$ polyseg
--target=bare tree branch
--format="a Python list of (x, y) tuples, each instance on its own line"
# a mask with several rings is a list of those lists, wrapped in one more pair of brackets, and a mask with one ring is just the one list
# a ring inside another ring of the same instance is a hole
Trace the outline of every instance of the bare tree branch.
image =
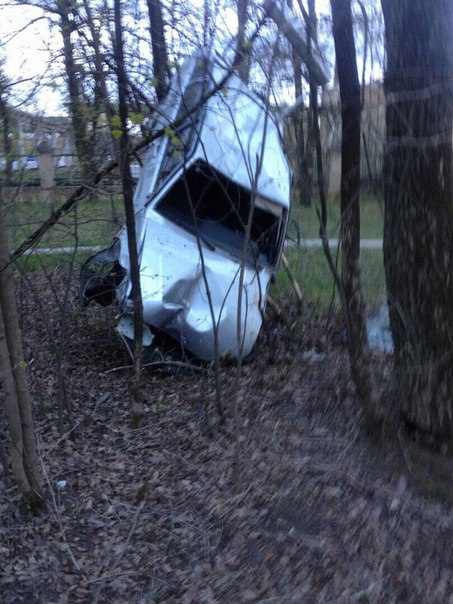
[[(5, 265), (0, 267), (0, 271), (5, 269), (10, 263), (16, 260), (40, 240), (49, 229), (53, 226), (77, 203), (83, 199), (102, 181), (104, 177), (112, 172), (118, 165), (118, 160), (112, 160), (101, 168), (94, 176), (91, 180), (79, 186), (73, 194), (56, 210), (31, 234), (12, 252), (9, 262)], [(131, 154), (137, 153), (141, 150), (147, 147), (150, 143), (164, 135), (168, 132), (168, 128), (175, 129), (184, 122), (191, 113), (199, 108), (212, 96), (217, 92), (223, 88), (227, 80), (234, 72), (242, 58), (237, 53), (230, 67), (220, 81), (211, 88), (200, 100), (197, 104), (172, 123), (165, 127), (153, 132), (147, 137), (130, 149)], [(254, 32), (249, 39), (250, 45), (256, 39), (265, 21), (265, 16), (260, 20)]]

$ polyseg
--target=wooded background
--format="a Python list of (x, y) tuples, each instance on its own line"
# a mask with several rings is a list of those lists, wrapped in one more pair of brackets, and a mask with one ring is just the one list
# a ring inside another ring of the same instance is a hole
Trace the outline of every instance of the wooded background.
[[(166, 93), (170, 77), (184, 58), (200, 47), (208, 48), (282, 116), (282, 127), (293, 174), (292, 211), (299, 230), (302, 208), (313, 208), (319, 218), (317, 229), (337, 297), (354, 386), (366, 429), (374, 435), (406, 433), (445, 456), (451, 455), (453, 430), (453, 225), (452, 144), (453, 4), (448, 0), (331, 0), (328, 7), (311, 0), (287, 1), (306, 33), (309, 54), (318, 46), (332, 65), (330, 82), (321, 88), (295, 46), (291, 44), (266, 13), (261, 2), (255, 0), (179, 2), (160, 0), (121, 2), (59, 0), (0, 3), (0, 18), (15, 20), (0, 42), (0, 329), (2, 452), (3, 475), (12, 474), (27, 504), (35, 510), (45, 509), (49, 499), (32, 424), (39, 393), (28, 387), (29, 360), (22, 350), (20, 300), (33, 294), (26, 288), (36, 268), (23, 255), (42, 243), (52, 230), (69, 233), (66, 219), (79, 211), (96, 213), (100, 199), (104, 205), (100, 211), (116, 228), (125, 219), (131, 239), (130, 250), (134, 250), (133, 188), (148, 144), (154, 138), (172, 134), (150, 130), (154, 112)], [(393, 346), (391, 370), (370, 351), (366, 334), (367, 304), (361, 272), (361, 215), (370, 198), (383, 209), (383, 267)], [(65, 275), (65, 291), (59, 295), (59, 332), (54, 341), (54, 364), (59, 434), (75, 427), (68, 386), (65, 346), (72, 284), (80, 262), (78, 226), (71, 226), (71, 261), (55, 255), (53, 268)], [(41, 75), (11, 72), (7, 58), (19, 40), (41, 28), (48, 65)], [(229, 406), (220, 381), (214, 384), (219, 422), (232, 419), (236, 433), (235, 485), (241, 485), (240, 443), (238, 421), (242, 368), (237, 366), (235, 405)], [(137, 336), (129, 392), (136, 427), (144, 420), (142, 348)], [(12, 221), (20, 206), (47, 204), (44, 214), (30, 229)], [(131, 268), (136, 268), (133, 290), (136, 334), (141, 333), (141, 304), (137, 260), (131, 255)], [(61, 95), (60, 116), (52, 116), (38, 109), (49, 89)], [(339, 248), (331, 250), (328, 220), (334, 207), (339, 208)], [(42, 189), (39, 195), (25, 195), (37, 183)], [(47, 171), (43, 169), (44, 156), (50, 158)], [(295, 258), (303, 252), (292, 249), (290, 258)]]

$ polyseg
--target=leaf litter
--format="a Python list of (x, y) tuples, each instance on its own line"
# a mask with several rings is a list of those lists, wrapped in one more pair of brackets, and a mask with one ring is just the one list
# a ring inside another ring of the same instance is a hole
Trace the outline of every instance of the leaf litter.
[[(225, 426), (216, 424), (212, 378), (204, 373), (167, 375), (160, 371), (145, 371), (143, 389), (146, 405), (146, 426), (132, 428), (126, 370), (111, 371), (130, 362), (113, 331), (114, 317), (101, 307), (78, 310), (75, 291), (65, 312), (66, 324), (62, 332), (60, 310), (51, 291), (62, 287), (63, 275), (56, 270), (47, 280), (31, 276), (39, 304), (25, 301), (22, 308), (23, 331), (33, 397), (37, 436), (49, 503), (47, 513), (35, 518), (22, 506), (14, 486), (0, 475), (0, 589), (3, 603), (164, 603), (199, 604), (253, 602), (268, 603), (364, 602), (453, 604), (453, 512), (447, 503), (422, 495), (399, 448), (378, 446), (366, 435), (348, 368), (347, 353), (333, 329), (303, 317), (292, 329), (276, 324), (264, 331), (251, 358), (242, 370), (240, 419), (240, 489), (235, 471), (235, 436), (230, 407), (235, 368), (227, 365), (221, 368), (222, 400), (228, 412)], [(61, 333), (65, 333), (62, 371), (64, 390), (58, 385), (55, 352)], [(58, 432), (58, 396), (65, 393), (71, 421), (65, 420), (63, 433)], [(324, 354), (315, 363), (298, 352), (312, 349)], [(0, 430), (7, 434), (3, 416)], [(382, 355), (378, 362), (389, 363)]]

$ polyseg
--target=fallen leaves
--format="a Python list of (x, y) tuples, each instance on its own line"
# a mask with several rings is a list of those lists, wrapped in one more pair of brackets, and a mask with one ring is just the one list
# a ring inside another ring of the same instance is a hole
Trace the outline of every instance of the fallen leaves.
[[(133, 430), (124, 371), (107, 372), (126, 363), (122, 351), (108, 338), (106, 309), (93, 309), (68, 319), (65, 364), (73, 408), (71, 425), (63, 436), (56, 429), (58, 415), (52, 346), (30, 304), (24, 323), (28, 353), (35, 360), (30, 369), (41, 455), (53, 496), (48, 516), (33, 518), (23, 509), (11, 484), (0, 488), (0, 586), (4, 604), (19, 602), (181, 603), (186, 604), (252, 602), (400, 602), (445, 604), (453, 591), (453, 519), (451, 509), (418, 495), (399, 452), (377, 451), (361, 432), (361, 414), (354, 399), (344, 351), (323, 337), (325, 360), (309, 364), (295, 354), (303, 339), (319, 340), (319, 326), (300, 323), (298, 335), (281, 333), (273, 365), (267, 363), (268, 350), (261, 343), (243, 373), (241, 407), (242, 492), (233, 492), (234, 436), (231, 423), (205, 431), (200, 412), (209, 396), (209, 378), (202, 374), (165, 377), (157, 373), (145, 373), (144, 394), (149, 403), (148, 426)], [(227, 394), (233, 380), (234, 368), (222, 368), (222, 390)], [(56, 315), (57, 308), (45, 285), (41, 284), (42, 303)], [(93, 323), (99, 323), (99, 341), (93, 341)]]

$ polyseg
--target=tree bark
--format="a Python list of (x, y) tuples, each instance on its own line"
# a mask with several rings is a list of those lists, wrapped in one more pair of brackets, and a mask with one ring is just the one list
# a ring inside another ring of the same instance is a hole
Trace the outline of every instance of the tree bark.
[[(292, 51), (292, 64), (293, 68), (295, 99), (299, 99), (299, 105), (294, 111), (292, 118), (295, 140), (295, 153), (296, 155), (294, 163), (294, 180), (293, 187), (296, 192), (302, 205), (310, 205), (310, 200), (308, 204), (304, 193), (306, 188), (305, 169), (305, 164), (306, 160), (305, 153), (305, 139), (304, 116), (304, 102), (300, 103), (300, 99), (303, 93), (301, 66), (301, 60), (297, 51), (293, 46)], [(293, 8), (292, 0), (286, 0), (289, 8)]]
[(378, 410), (375, 398), (376, 392), (369, 364), (364, 301), (362, 295), (359, 274), (360, 240), (360, 156), (361, 110), (360, 87), (357, 68), (355, 46), (352, 21), (351, 0), (331, 0), (333, 31), (340, 93), (342, 122), (341, 175), (341, 281), (347, 317), (348, 342), (353, 376), (359, 398), (369, 419), (374, 418)]
[[(311, 185), (310, 181), (313, 174), (307, 175), (307, 164), (304, 119), (305, 121), (305, 109), (303, 101), (299, 106), (295, 108), (292, 118), (293, 128), (294, 126), (295, 146), (294, 177), (294, 188), (301, 204), (307, 206), (311, 206)], [(302, 95), (302, 79), (300, 71), (300, 60), (295, 52), (293, 55), (293, 63), (296, 99)]]
[(0, 367), (2, 374), (2, 387), (4, 392), (6, 413), (8, 423), (10, 442), (9, 450), (10, 454), (12, 474), (21, 493), (27, 494), (32, 490), (25, 471), (24, 464), (24, 448), (21, 425), (21, 421), (14, 380), (6, 337), (5, 324), (1, 305), (0, 308)]
[[(102, 107), (109, 124), (111, 124), (114, 111), (111, 103), (109, 97), (104, 69), (104, 60), (101, 43), (101, 28), (95, 22), (89, 0), (82, 0), (86, 15), (86, 20), (91, 36), (91, 46), (93, 50), (93, 62), (94, 70), (93, 77), (95, 84), (94, 96), (95, 100), (96, 118), (102, 113)], [(118, 157), (118, 140), (111, 134), (112, 147), (114, 151), (114, 156)]]
[(384, 257), (391, 328), (394, 339), (396, 382), (403, 413), (409, 423), (438, 437), (451, 439), (453, 434), (453, 267), (452, 104), (453, 42), (451, 31), (453, 27), (453, 3), (449, 0), (382, 0), (386, 30), (387, 64), (385, 80), (387, 138), (384, 159), (385, 211), (384, 232)]
[(13, 288), (13, 281), (10, 269), (7, 265), (9, 257), (7, 246), (6, 233), (2, 203), (0, 197), (0, 266), (5, 267), (0, 273), (0, 360), (3, 377), (7, 412), (11, 441), (11, 456), (13, 475), (24, 498), (35, 512), (44, 506), (43, 493), (33, 426), (31, 398), (26, 373), (22, 345), (22, 340)]
[(238, 65), (238, 76), (244, 83), (248, 84), (251, 59), (250, 52), (251, 48), (246, 48), (245, 43), (246, 39), (245, 35), (248, 16), (248, 8), (249, 0), (236, 0), (237, 4), (237, 8), (238, 30), (236, 42), (236, 55), (242, 57)]
[(11, 125), (10, 124), (10, 114), (4, 90), (0, 89), (0, 115), (3, 143), (5, 162), (5, 183), (8, 184), (11, 182), (12, 172), (12, 148), (10, 136)]
[(162, 12), (162, 8), (160, 0), (147, 0), (149, 18), (153, 60), (153, 72), (156, 83), (156, 95), (159, 102), (165, 97), (168, 87), (169, 72), (167, 51), (164, 32), (164, 26)]
[[(307, 114), (307, 129), (305, 149), (302, 161), (302, 205), (307, 206), (311, 206), (313, 189), (313, 172), (315, 148), (315, 131), (314, 118), (315, 111), (313, 105), (313, 100), (316, 95), (316, 105), (317, 101), (318, 88), (309, 74), (310, 96), (310, 105)], [(317, 19), (314, 0), (309, 0), (308, 5), (308, 15), (305, 13), (307, 33), (307, 41), (310, 51), (312, 46), (312, 41), (317, 41)]]
[(92, 152), (90, 141), (87, 135), (87, 118), (79, 82), (74, 55), (74, 46), (70, 36), (75, 30), (75, 23), (70, 19), (71, 11), (71, 0), (57, 0), (56, 5), (60, 20), (60, 27), (63, 43), (63, 52), (69, 100), (69, 104), (71, 119), (78, 158), (81, 163), (84, 176), (88, 178), (92, 176), (91, 163)]
[(133, 418), (134, 424), (138, 424), (142, 421), (143, 413), (143, 405), (141, 389), (141, 381), (143, 350), (143, 308), (140, 281), (139, 265), (133, 197), (133, 182), (130, 170), (129, 159), (129, 138), (127, 128), (127, 121), (128, 113), (126, 101), (127, 89), (127, 79), (124, 64), (124, 52), (121, 7), (121, 0), (115, 0), (114, 6), (115, 22), (115, 59), (118, 77), (118, 94), (119, 116), (121, 121), (120, 156), (119, 164), (123, 189), (130, 266), (131, 286), (131, 297), (133, 302), (134, 316), (134, 371), (130, 387), (133, 404)]

